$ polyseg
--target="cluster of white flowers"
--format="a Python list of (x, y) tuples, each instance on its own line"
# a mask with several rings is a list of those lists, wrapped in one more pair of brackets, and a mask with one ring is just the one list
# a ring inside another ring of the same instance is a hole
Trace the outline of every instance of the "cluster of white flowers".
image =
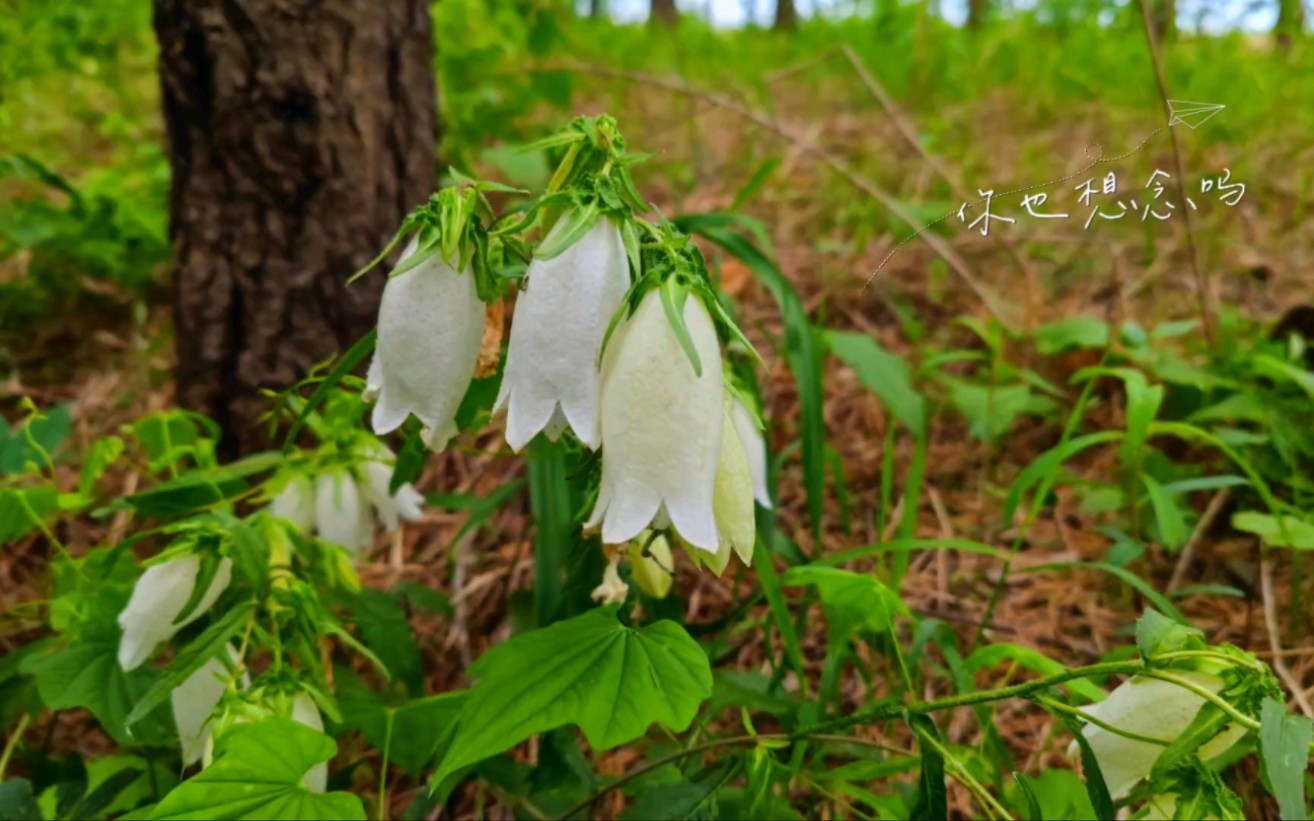
[[(601, 450), (602, 472), (597, 500), (586, 526), (610, 546), (628, 543), (650, 529), (675, 531), (699, 563), (721, 573), (733, 553), (750, 562), (755, 541), (754, 500), (768, 507), (765, 442), (755, 416), (738, 392), (727, 388), (716, 324), (701, 296), (673, 283), (653, 283), (631, 309), (631, 266), (620, 227), (612, 216), (602, 215), (571, 246), (547, 259), (536, 257), (529, 265), (517, 304), (502, 381), (494, 410), (506, 414), (506, 440), (518, 452), (540, 433), (555, 441), (568, 428), (583, 446)], [(440, 450), (456, 431), (455, 415), (474, 372), (485, 319), (470, 271), (457, 272), (437, 254), (416, 266), (398, 265), (404, 272), (388, 280), (379, 317), (378, 342), (367, 383), (378, 401), (372, 416), (376, 434), (394, 430), (412, 413), (426, 426), (428, 446)], [(625, 587), (616, 570), (622, 552), (612, 550), (609, 570), (596, 596), (611, 601), (624, 597)], [(563, 216), (546, 237), (550, 244), (570, 221)], [(678, 319), (671, 318), (666, 302), (678, 303)], [(650, 589), (665, 591), (670, 585), (655, 582)], [(669, 557), (660, 565), (669, 573)]]
[(389, 490), (396, 456), (385, 446), (373, 441), (358, 462), (327, 470), (314, 477), (301, 473), (292, 474), (270, 504), (273, 514), (290, 522), (306, 535), (317, 534), (322, 540), (343, 546), (358, 556), (365, 554), (374, 543), (374, 518), (389, 532), (396, 530), (402, 521), (414, 522), (422, 519), (424, 498), (410, 483), (402, 483), (394, 493)]

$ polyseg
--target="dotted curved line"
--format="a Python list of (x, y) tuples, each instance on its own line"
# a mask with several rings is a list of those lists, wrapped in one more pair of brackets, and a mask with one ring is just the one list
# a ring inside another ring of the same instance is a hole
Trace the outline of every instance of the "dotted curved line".
[[(1133, 148), (1123, 154), (1109, 158), (1104, 158), (1102, 144), (1096, 142), (1089, 143), (1083, 148), (1083, 152), (1091, 161), (1088, 165), (1068, 176), (1030, 186), (1013, 189), (997, 194), (992, 194), (991, 199), (997, 199), (1042, 188), (1069, 181), (1086, 173), (1100, 164), (1120, 161), (1142, 150), (1151, 139), (1164, 129), (1160, 127), (1149, 133)], [(914, 232), (894, 246), (865, 282), (863, 292), (901, 248), (931, 228), (949, 218), (956, 215), (963, 209), (959, 208), (945, 214)], [(986, 202), (986, 197), (965, 204), (973, 206)], [(1092, 155), (1091, 150), (1092, 146), (1098, 150), (1098, 155)]]

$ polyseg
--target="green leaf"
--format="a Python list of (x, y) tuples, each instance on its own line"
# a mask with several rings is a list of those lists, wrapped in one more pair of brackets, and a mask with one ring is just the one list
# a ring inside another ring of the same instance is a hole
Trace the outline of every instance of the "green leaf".
[(1067, 713), (1058, 713), (1059, 717), (1065, 724), (1078, 745), (1089, 800), (1098, 821), (1114, 821), (1115, 815), (1112, 800), (1094, 752), (1082, 731), (1082, 726), (1078, 719)]
[(926, 437), (926, 403), (913, 385), (909, 367), (903, 359), (884, 350), (874, 337), (864, 334), (836, 331), (828, 331), (825, 336), (830, 351), (856, 372), (860, 383), (877, 396), (893, 416), (919, 439)]
[(578, 537), (579, 529), (575, 523), (573, 502), (566, 458), (563, 450), (539, 436), (531, 444), (531, 457), (527, 464), (531, 510), (535, 527), (534, 544), (534, 597), (536, 624), (543, 627), (553, 622), (561, 607), (563, 592), (562, 567)]
[(716, 818), (716, 794), (736, 773), (739, 763), (738, 759), (722, 763), (708, 775), (696, 781), (683, 781), (658, 786), (640, 796), (618, 817), (624, 821), (650, 819), (693, 819)]
[(1178, 548), (1185, 544), (1190, 535), (1181, 512), (1173, 498), (1166, 492), (1161, 484), (1148, 474), (1142, 473), (1141, 477), (1154, 511), (1161, 541), (1165, 547)]
[(1036, 328), (1032, 334), (1038, 352), (1044, 356), (1051, 356), (1071, 349), (1094, 348), (1103, 348), (1109, 346), (1110, 330), (1108, 324), (1092, 316), (1080, 315), (1068, 318)]
[(856, 631), (865, 629), (880, 633), (889, 630), (895, 614), (907, 614), (908, 610), (900, 598), (872, 575), (817, 565), (807, 565), (789, 569), (781, 579), (786, 586), (815, 585), (818, 591), (827, 622), (828, 646), (832, 649), (843, 646)]
[(1031, 821), (1043, 821), (1044, 816), (1041, 810), (1037, 796), (1026, 778), (1015, 771), (1012, 774), (1015, 781), (1024, 797), (1027, 808), (1027, 818)]
[(468, 671), (478, 682), (468, 696), (454, 739), (433, 780), (439, 782), (457, 770), (508, 749), (538, 733), (567, 724), (578, 724), (594, 750), (608, 749), (640, 737), (654, 721), (674, 733), (688, 728), (700, 703), (711, 694), (712, 678), (707, 656), (679, 625), (665, 620), (637, 629), (620, 625), (615, 608), (601, 608), (535, 631), (522, 634), (487, 652)]
[(22, 671), (35, 677), (41, 699), (52, 710), (62, 710), (82, 707), (90, 710), (109, 734), (122, 745), (165, 743), (172, 735), (170, 718), (165, 710), (151, 712), (148, 719), (129, 729), (126, 719), (132, 708), (150, 688), (157, 674), (153, 669), (144, 666), (126, 674), (117, 662), (118, 634), (116, 625), (114, 629), (101, 631), (87, 641), (46, 653), (27, 657), (21, 666)]
[(1263, 703), (1261, 711), (1261, 727), (1259, 733), (1259, 748), (1263, 770), (1272, 793), (1277, 800), (1282, 821), (1303, 821), (1309, 816), (1305, 801), (1305, 777), (1310, 765), (1309, 744), (1314, 738), (1314, 723), (1302, 716), (1288, 714), (1284, 705), (1269, 697)]
[(945, 759), (938, 746), (939, 735), (933, 721), (928, 716), (911, 714), (906, 717), (910, 727), (918, 737), (922, 764), (919, 779), (917, 798), (910, 817), (927, 821), (944, 821), (947, 817), (947, 794), (945, 782)]
[(232, 638), (242, 631), (255, 607), (255, 602), (248, 601), (235, 606), (177, 654), (163, 673), (135, 705), (124, 721), (130, 726), (141, 720), (167, 701), (172, 692), (208, 661), (221, 653)]
[(1291, 548), (1301, 550), (1314, 550), (1314, 524), (1290, 515), (1284, 516), (1280, 519), (1271, 515), (1248, 511), (1234, 514), (1231, 523), (1235, 529), (1260, 536), (1269, 546)]
[(1136, 641), (1142, 658), (1149, 662), (1161, 655), (1186, 649), (1189, 645), (1201, 645), (1204, 633), (1199, 630), (1167, 617), (1152, 609), (1147, 609), (1136, 625)]
[(1048, 397), (1035, 394), (1029, 385), (1019, 384), (1000, 386), (979, 385), (956, 379), (948, 379), (949, 401), (969, 420), (971, 436), (990, 442), (997, 441), (1010, 430), (1021, 416), (1045, 416), (1055, 408), (1055, 402)]
[(338, 700), (344, 717), (343, 728), (359, 730), (377, 749), (387, 752), (389, 762), (414, 775), (430, 764), (443, 742), (449, 737), (465, 702), (466, 691), (454, 691), (435, 696), (415, 699), (396, 706), (382, 703), (377, 696), (348, 674), (338, 676), (339, 685)]
[[(350, 348), (322, 381), (318, 383), (308, 400), (304, 403), (285, 440), (284, 451), (289, 451), (294, 447), (298, 436), (311, 414), (328, 396), (331, 391), (344, 377), (353, 372), (360, 363), (374, 350), (377, 340), (377, 329), (370, 331)], [(384, 252), (385, 257), (391, 248)]]
[(305, 774), (315, 765), (329, 760), (336, 754), (337, 746), (328, 736), (288, 719), (276, 717), (232, 728), (219, 741), (216, 758), (210, 766), (169, 793), (155, 808), (153, 819), (233, 819), (266, 819), (270, 821), (364, 821), (366, 816), (360, 798), (347, 792), (311, 793), (302, 783)]
[(0, 475), (16, 475), (25, 471), (27, 463), (32, 462), (43, 468), (47, 468), (46, 458), (52, 455), (54, 450), (68, 438), (71, 428), (69, 405), (59, 405), (40, 415), (32, 417), (25, 425), (11, 432), (0, 453)]
[(34, 797), (31, 783), (23, 778), (10, 778), (0, 783), (0, 821), (40, 821), (43, 817)]

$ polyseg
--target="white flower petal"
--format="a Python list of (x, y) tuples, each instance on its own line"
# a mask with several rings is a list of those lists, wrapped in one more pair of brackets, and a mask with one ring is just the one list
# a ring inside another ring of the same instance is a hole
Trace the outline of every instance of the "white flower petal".
[(737, 399), (731, 403), (731, 420), (747, 457), (752, 479), (753, 492), (758, 504), (770, 510), (772, 504), (767, 485), (767, 454), (764, 436), (750, 413)]
[[(600, 442), (599, 419), (600, 377), (596, 362), (606, 330), (629, 288), (629, 265), (620, 231), (611, 219), (603, 217), (576, 243), (551, 260), (533, 259), (526, 274), (526, 287), (517, 298), (504, 375), (495, 411), (508, 409), (506, 440), (518, 452), (539, 432), (550, 426), (549, 435), (560, 433), (563, 418), (587, 447), (597, 448)], [(564, 219), (548, 234), (549, 238), (565, 227)]]
[[(207, 661), (170, 693), (172, 710), (181, 746), (184, 765), (189, 766), (201, 760), (209, 741), (210, 733), (209, 721), (227, 688), (230, 677), (229, 669), (220, 658), (214, 657)], [(238, 659), (236, 649), (229, 645), (227, 651), (234, 664)], [(242, 687), (249, 686), (249, 677), (244, 675), (242, 682)]]
[(684, 302), (683, 317), (701, 364), (702, 375), (698, 377), (665, 315), (658, 291), (650, 291), (607, 348), (602, 391), (602, 419), (603, 471), (598, 500), (588, 526), (600, 525), (604, 543), (626, 543), (651, 524), (663, 506), (674, 528), (686, 542), (715, 554), (718, 541), (713, 505), (713, 492), (724, 419), (722, 375), (719, 344), (711, 318), (700, 299), (692, 295)]
[[(714, 489), (714, 510), (719, 537), (718, 563), (727, 546), (735, 552), (745, 564), (751, 564), (755, 541), (755, 517), (753, 483), (749, 460), (732, 420), (732, 409), (737, 403), (727, 401), (724, 413), (724, 430)], [(723, 562), (717, 573), (724, 569)]]
[(316, 515), (320, 539), (340, 545), (358, 554), (366, 552), (373, 543), (372, 528), (367, 513), (365, 500), (361, 498), (355, 478), (348, 471), (338, 470), (321, 475), (317, 480), (316, 495)]
[[(413, 413), (431, 432), (428, 445), (439, 452), (456, 432), (455, 415), (472, 379), (477, 363), (485, 322), (485, 308), (478, 297), (473, 273), (469, 270), (458, 273), (437, 254), (419, 266), (389, 280), (383, 293), (378, 324), (378, 342), (368, 381), (378, 386), (378, 401), (371, 416), (375, 433), (387, 433), (398, 427)], [(414, 250), (414, 242), (403, 259)]]
[(222, 557), (208, 589), (186, 619), (174, 624), (191, 597), (201, 565), (201, 558), (196, 555), (188, 555), (146, 568), (137, 582), (127, 605), (117, 619), (123, 631), (118, 654), (119, 665), (126, 671), (131, 671), (146, 661), (160, 643), (169, 639), (180, 629), (203, 615), (214, 603), (231, 581), (232, 560)]
[(315, 492), (313, 480), (308, 476), (298, 473), (290, 479), (280, 493), (274, 497), (271, 503), (271, 510), (273, 514), (290, 522), (303, 534), (312, 534), (315, 529)]
[[(1134, 676), (1112, 691), (1104, 701), (1080, 710), (1085, 713), (1122, 730), (1167, 742), (1177, 739), (1188, 727), (1206, 701), (1200, 696), (1175, 684), (1147, 677)], [(1147, 777), (1164, 747), (1128, 738), (1088, 723), (1083, 732), (1095, 755), (1111, 795), (1116, 800), (1126, 797), (1141, 780)], [(1228, 729), (1200, 749), (1201, 759), (1208, 760), (1224, 752), (1245, 735), (1247, 729), (1238, 725)], [(1204, 672), (1174, 672), (1178, 676), (1217, 694), (1225, 683), (1218, 677)]]
[[(323, 732), (323, 721), (319, 710), (313, 699), (306, 692), (300, 692), (293, 699), (291, 705), (291, 719), (319, 732)], [(324, 762), (313, 766), (306, 774), (303, 780), (306, 788), (313, 793), (324, 793), (327, 787), (328, 763)]]

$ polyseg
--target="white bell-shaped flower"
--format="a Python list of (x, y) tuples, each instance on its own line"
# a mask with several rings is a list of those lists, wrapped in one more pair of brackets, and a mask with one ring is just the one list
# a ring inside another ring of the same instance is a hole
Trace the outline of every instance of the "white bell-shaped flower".
[(724, 430), (714, 489), (714, 508), (719, 538), (715, 572), (722, 573), (732, 550), (745, 564), (751, 564), (755, 541), (754, 481), (748, 453), (733, 421), (733, 409), (738, 403), (727, 401), (724, 413)]
[[(397, 429), (411, 413), (421, 420), (428, 431), (427, 446), (439, 452), (457, 432), (455, 416), (475, 372), (485, 324), (485, 307), (479, 299), (472, 269), (457, 271), (437, 254), (416, 267), (388, 280), (383, 293), (379, 316), (376, 350), (367, 377), (367, 394), (378, 398), (372, 413), (372, 427), (380, 435)], [(414, 240), (403, 256), (403, 261), (416, 250)]]
[(751, 475), (753, 494), (758, 504), (769, 509), (773, 506), (767, 486), (767, 453), (765, 440), (763, 433), (754, 417), (737, 396), (729, 404), (732, 425), (744, 450)]
[(724, 419), (723, 400), (724, 389), (719, 343), (712, 319), (699, 297), (690, 295), (684, 301), (682, 316), (702, 368), (699, 376), (665, 315), (660, 293), (655, 289), (646, 294), (632, 316), (620, 325), (609, 343), (604, 361), (601, 410), (602, 474), (597, 501), (586, 528), (600, 528), (604, 543), (617, 544), (629, 541), (655, 523), (662, 528), (669, 522), (687, 543), (715, 554), (718, 542), (713, 496)]
[[(1177, 739), (1187, 728), (1205, 703), (1205, 699), (1193, 692), (1170, 682), (1142, 676), (1134, 676), (1113, 690), (1105, 700), (1097, 704), (1081, 708), (1081, 712), (1118, 729), (1167, 744)], [(1166, 746), (1123, 736), (1089, 722), (1082, 731), (1094, 753), (1111, 796), (1115, 800), (1126, 797), (1141, 780), (1149, 776), (1155, 762)], [(1200, 757), (1206, 761), (1223, 753), (1247, 733), (1245, 726), (1233, 725), (1200, 748)], [(1217, 676), (1206, 672), (1174, 671), (1175, 675), (1215, 694), (1222, 690), (1225, 682)], [(1076, 755), (1075, 741), (1069, 752)]]
[[(170, 693), (172, 710), (181, 746), (184, 766), (189, 766), (201, 760), (211, 737), (210, 719), (227, 689), (231, 675), (228, 668), (219, 657), (215, 657), (208, 660)], [(238, 653), (230, 644), (227, 649), (230, 657), (235, 664), (238, 660)], [(249, 686), (249, 676), (243, 674), (242, 687)]]
[(231, 582), (232, 561), (225, 557), (220, 559), (217, 569), (206, 591), (186, 619), (178, 621), (192, 595), (201, 566), (201, 558), (196, 555), (187, 555), (148, 567), (137, 581), (127, 605), (117, 619), (123, 631), (118, 654), (119, 663), (125, 671), (131, 671), (146, 661), (160, 643), (169, 640), (179, 629), (204, 615)]
[(366, 480), (360, 484), (360, 490), (373, 509), (379, 521), (389, 533), (397, 529), (401, 521), (416, 522), (423, 518), (424, 498), (409, 481), (400, 485), (395, 494), (390, 491), (391, 478), (394, 471), (395, 457), (387, 447), (380, 444), (372, 450), (371, 457), (361, 467)]
[[(504, 374), (494, 412), (507, 411), (506, 439), (517, 453), (542, 430), (554, 441), (568, 424), (583, 444), (596, 450), (600, 442), (599, 411), (601, 377), (596, 363), (606, 331), (629, 287), (629, 265), (619, 228), (608, 217), (602, 217), (579, 241), (550, 260), (533, 259), (527, 271), (526, 286), (517, 299)], [(566, 226), (565, 218), (555, 226), (548, 239)]]
[(316, 528), (320, 539), (345, 547), (357, 555), (366, 554), (373, 545), (374, 537), (373, 525), (369, 513), (369, 503), (360, 492), (356, 478), (350, 470), (340, 469), (326, 472), (317, 477), (315, 494)]
[[(312, 697), (303, 691), (299, 693), (292, 699), (290, 718), (295, 721), (316, 731), (323, 732), (324, 726), (320, 712)], [(328, 762), (322, 762), (308, 770), (303, 780), (305, 786), (311, 793), (325, 793), (327, 785)]]
[(290, 522), (302, 533), (313, 533), (315, 529), (316, 513), (316, 504), (315, 483), (308, 475), (296, 474), (289, 479), (284, 487), (271, 501), (271, 510), (273, 514)]

